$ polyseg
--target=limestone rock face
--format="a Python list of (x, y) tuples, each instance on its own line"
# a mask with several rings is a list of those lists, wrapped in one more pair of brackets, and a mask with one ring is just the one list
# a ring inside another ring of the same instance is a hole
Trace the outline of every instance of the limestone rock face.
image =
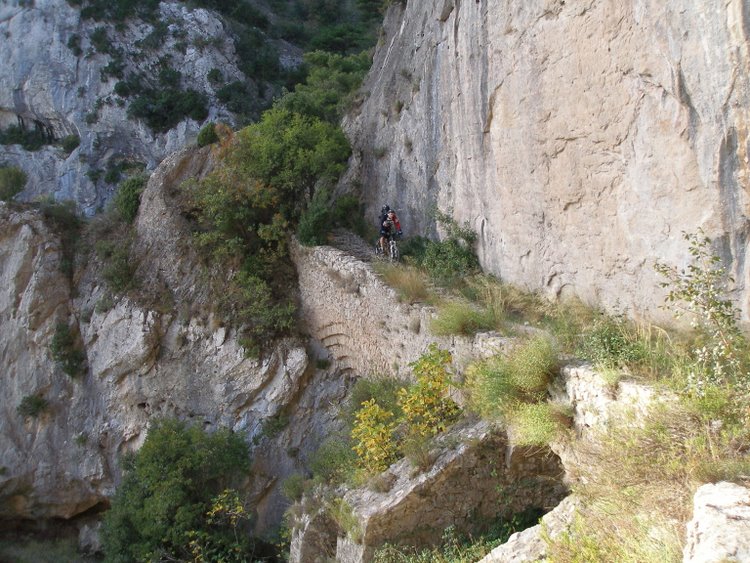
[[(115, 186), (100, 179), (92, 182), (90, 172), (104, 171), (122, 160), (142, 163), (152, 170), (166, 156), (193, 141), (202, 123), (187, 118), (165, 133), (154, 133), (142, 122), (127, 118), (128, 103), (113, 91), (119, 79), (101, 72), (114, 60), (111, 52), (123, 52), (124, 76), (135, 73), (157, 76), (161, 59), (181, 73), (181, 87), (205, 93), (209, 110), (208, 120), (233, 123), (234, 117), (216, 97), (216, 88), (206, 77), (213, 68), (221, 69), (223, 84), (247, 79), (238, 68), (234, 42), (224, 24), (213, 12), (174, 2), (161, 2), (159, 17), (166, 30), (139, 20), (130, 20), (122, 26), (82, 19), (79, 10), (64, 0), (38, 0), (34, 2), (12, 1), (0, 4), (0, 32), (3, 36), (3, 56), (0, 60), (0, 128), (20, 124), (29, 129), (40, 129), (56, 140), (73, 134), (80, 138), (80, 146), (69, 155), (60, 148), (48, 147), (36, 152), (25, 151), (19, 146), (0, 146), (0, 160), (23, 168), (31, 179), (18, 199), (31, 200), (40, 195), (52, 194), (59, 200), (75, 200), (81, 209), (91, 215), (108, 200)], [(92, 34), (96, 28), (106, 30), (109, 41), (109, 54), (94, 48)], [(81, 53), (77, 54), (69, 45), (77, 39)]]
[(750, 561), (750, 488), (727, 482), (702, 485), (695, 494), (693, 519), (687, 524), (687, 540), (683, 556), (684, 563), (704, 563), (726, 561)]
[(748, 15), (744, 1), (732, 0), (720, 6), (691, 2), (595, 2), (550, 0), (481, 2), (444, 0), (395, 4), (387, 14), (384, 33), (362, 91), (369, 96), (349, 117), (345, 125), (355, 150), (350, 179), (360, 179), (372, 218), (384, 202), (396, 208), (406, 233), (436, 234), (429, 208), (452, 209), (456, 221), (467, 222), (479, 235), (478, 250), (483, 266), (508, 281), (556, 295), (573, 293), (606, 306), (657, 314), (664, 295), (652, 266), (656, 258), (683, 267), (689, 259), (681, 232), (702, 228), (728, 263), (738, 284), (737, 299), (746, 320), (750, 311), (747, 262), (748, 206), (748, 110), (750, 98)]
[[(2, 403), (0, 410), (0, 519), (71, 518), (97, 505), (105, 506), (120, 478), (119, 455), (138, 448), (145, 437), (149, 422), (154, 416), (176, 416), (212, 429), (222, 425), (244, 434), (249, 441), (261, 433), (264, 422), (306, 394), (304, 390), (309, 378), (307, 351), (299, 340), (281, 341), (260, 359), (248, 358), (237, 334), (214, 317), (197, 280), (197, 267), (190, 252), (175, 253), (179, 243), (189, 246), (190, 234), (179, 227), (179, 208), (168, 197), (182, 177), (208, 166), (209, 152), (192, 150), (166, 160), (143, 194), (144, 210), (136, 225), (136, 249), (141, 249), (139, 271), (153, 272), (152, 278), (144, 277), (143, 293), (161, 287), (165, 301), (153, 307), (137, 296), (116, 296), (104, 307), (107, 293), (96, 274), (98, 266), (94, 259), (71, 282), (60, 270), (61, 249), (59, 240), (35, 211), (18, 211), (4, 204), (0, 205), (0, 270), (3, 282), (0, 292), (0, 352)], [(67, 323), (85, 354), (87, 371), (75, 378), (66, 375), (52, 358), (51, 345), (58, 324)], [(325, 417), (311, 422), (310, 398), (301, 409), (307, 421), (284, 438), (300, 445), (312, 427), (324, 435)], [(34, 395), (44, 396), (49, 405), (37, 416), (23, 416), (16, 411), (23, 398)], [(261, 516), (278, 523), (278, 508), (271, 516)], [(268, 488), (269, 480), (250, 484)], [(321, 401), (331, 396), (321, 391)]]

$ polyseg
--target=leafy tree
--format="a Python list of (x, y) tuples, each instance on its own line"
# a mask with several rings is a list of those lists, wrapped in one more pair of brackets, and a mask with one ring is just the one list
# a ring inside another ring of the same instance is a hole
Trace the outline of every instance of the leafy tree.
[(350, 103), (353, 94), (360, 85), (371, 64), (370, 53), (364, 52), (354, 55), (345, 56), (318, 51), (305, 54), (305, 63), (309, 70), (305, 82), (297, 85), (294, 92), (288, 92), (277, 102), (277, 106), (298, 113), (313, 116), (337, 124)]
[(301, 217), (297, 231), (297, 235), (300, 242), (305, 245), (311, 246), (325, 244), (329, 227), (331, 223), (330, 200), (330, 191), (322, 189), (316, 192), (311, 201), (308, 207)]
[[(200, 541), (213, 544), (224, 543), (222, 527), (206, 526), (204, 516), (217, 506), (211, 501), (235, 479), (240, 477), (249, 470), (250, 463), (247, 445), (241, 437), (224, 428), (210, 435), (199, 426), (190, 426), (173, 418), (153, 421), (142, 448), (134, 455), (124, 459), (124, 479), (112, 502), (112, 506), (105, 516), (101, 533), (106, 562), (123, 562), (184, 559), (190, 557), (190, 541), (195, 538), (195, 531), (201, 531)], [(209, 541), (213, 534), (222, 535), (214, 541)]]
[(162, 90), (146, 90), (135, 100), (131, 104), (128, 109), (128, 116), (143, 119), (154, 132), (165, 132), (177, 125), (183, 119), (188, 117), (197, 121), (203, 121), (208, 115), (206, 96), (192, 89), (185, 91), (174, 88), (169, 88)]

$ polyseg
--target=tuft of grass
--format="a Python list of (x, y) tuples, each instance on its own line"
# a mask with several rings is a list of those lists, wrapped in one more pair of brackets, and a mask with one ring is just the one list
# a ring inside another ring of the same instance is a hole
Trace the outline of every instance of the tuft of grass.
[(410, 433), (399, 445), (400, 453), (409, 460), (413, 467), (423, 472), (428, 470), (433, 464), (435, 460), (435, 456), (431, 450), (432, 441), (430, 436), (423, 436), (417, 433)]
[[(549, 541), (551, 559), (555, 561), (589, 561), (589, 554), (605, 554), (604, 560), (629, 561), (657, 561), (678, 560), (681, 552), (681, 537), (684, 524), (691, 516), (693, 492), (701, 483), (740, 479), (750, 473), (750, 461), (746, 454), (750, 445), (750, 430), (743, 421), (748, 405), (729, 389), (715, 389), (707, 396), (684, 400), (665, 401), (654, 405), (641, 421), (625, 416), (612, 422), (593, 439), (575, 442), (575, 454), (579, 460), (573, 480), (577, 483), (575, 492), (585, 503), (580, 522), (561, 538)], [(720, 412), (722, 424), (713, 424), (714, 416)]]
[(494, 330), (498, 327), (497, 319), (490, 311), (477, 309), (469, 303), (462, 301), (446, 301), (439, 306), (437, 317), (433, 319), (430, 325), (430, 330), (437, 336), (460, 335), (472, 335), (482, 331)]
[(547, 337), (535, 336), (515, 348), (506, 356), (499, 354), (485, 360), (470, 365), (467, 371), (467, 387), (470, 397), (470, 404), (481, 415), (486, 418), (506, 418), (522, 403), (532, 403), (546, 400), (547, 387), (557, 368), (558, 362), (556, 349)]
[(377, 264), (377, 271), (382, 275), (385, 282), (389, 285), (397, 290), (400, 301), (410, 303), (423, 302), (427, 302), (431, 301), (431, 295), (426, 277), (421, 271), (416, 268), (403, 265), (399, 265), (384, 263)]
[(342, 532), (350, 537), (355, 543), (359, 543), (362, 538), (362, 530), (359, 521), (352, 508), (343, 498), (336, 498), (328, 502), (326, 506), (328, 514), (337, 525)]
[(521, 446), (542, 446), (547, 445), (561, 432), (562, 428), (559, 417), (555, 414), (553, 405), (547, 402), (542, 403), (520, 404), (509, 417), (509, 424), (512, 430), (513, 444)]

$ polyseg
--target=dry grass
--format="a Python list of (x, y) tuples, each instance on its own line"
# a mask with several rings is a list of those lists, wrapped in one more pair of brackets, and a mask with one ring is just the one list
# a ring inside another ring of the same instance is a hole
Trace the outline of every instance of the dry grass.
[(750, 471), (750, 432), (740, 419), (729, 416), (722, 427), (712, 425), (705, 405), (690, 405), (676, 400), (658, 404), (641, 420), (622, 418), (594, 439), (579, 440), (574, 445), (578, 459), (575, 492), (583, 499), (585, 507), (569, 532), (548, 542), (551, 562), (596, 561), (656, 562), (681, 560), (684, 524), (691, 517), (693, 493), (700, 484), (723, 479), (736, 480)]
[(496, 317), (488, 310), (475, 308), (472, 304), (462, 301), (449, 300), (441, 302), (438, 306), (438, 311), (437, 315), (430, 324), (430, 330), (438, 336), (461, 335), (469, 336), (482, 331), (496, 330), (499, 326)]
[(429, 287), (426, 275), (418, 269), (410, 266), (391, 264), (379, 263), (375, 265), (376, 271), (383, 277), (384, 281), (398, 292), (400, 301), (411, 303), (424, 302), (429, 302), (434, 299)]

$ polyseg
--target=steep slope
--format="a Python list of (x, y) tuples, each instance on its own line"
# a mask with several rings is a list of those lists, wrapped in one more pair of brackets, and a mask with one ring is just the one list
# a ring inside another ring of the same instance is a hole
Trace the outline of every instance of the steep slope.
[(467, 221), (479, 234), (479, 254), (485, 268), (509, 281), (556, 295), (572, 294), (613, 307), (656, 314), (663, 295), (652, 267), (656, 258), (684, 266), (689, 261), (681, 232), (703, 229), (730, 265), (737, 283), (737, 299), (747, 320), (750, 310), (747, 259), (748, 100), (748, 11), (745, 2), (734, 0), (719, 6), (705, 2), (642, 2), (534, 0), (530, 2), (442, 0), (395, 4), (386, 16), (385, 31), (363, 90), (370, 96), (350, 115), (346, 124), (356, 155), (349, 177), (361, 181), (372, 216), (385, 201), (396, 207), (408, 233), (436, 233), (429, 208), (451, 209), (458, 222)]
[[(261, 434), (264, 422), (299, 398), (312, 375), (302, 341), (283, 340), (260, 359), (248, 358), (235, 333), (214, 315), (189, 246), (190, 233), (181, 228), (179, 210), (170, 196), (184, 178), (201, 173), (210, 165), (208, 151), (187, 151), (169, 157), (153, 176), (143, 196), (150, 209), (137, 220), (135, 240), (140, 271), (154, 274), (150, 279), (144, 275), (140, 293), (159, 291), (156, 306), (136, 295), (108, 297), (96, 259), (90, 261), (71, 284), (59, 269), (62, 252), (57, 234), (47, 227), (36, 211), (19, 211), (3, 203), (0, 207), (0, 268), (4, 281), (0, 302), (0, 363), (3, 367), (0, 448), (3, 469), (0, 473), (0, 520), (71, 518), (98, 504), (105, 507), (120, 477), (120, 455), (141, 445), (151, 418), (173, 415), (212, 428), (223, 426), (245, 434), (249, 440)], [(85, 353), (85, 368), (71, 378), (55, 359), (54, 340), (60, 322), (69, 328), (75, 346)], [(38, 413), (26, 414), (18, 409), (26, 397), (42, 396), (47, 403)], [(252, 485), (260, 497), (280, 476), (258, 472)], [(307, 423), (305, 431), (318, 423)]]
[[(204, 120), (234, 123), (237, 117), (219, 93), (226, 85), (240, 85), (243, 107), (256, 110), (269, 103), (273, 90), (263, 81), (246, 76), (240, 69), (235, 40), (225, 20), (216, 13), (177, 2), (162, 2), (154, 22), (132, 17), (124, 22), (96, 21), (82, 17), (81, 10), (64, 0), (39, 0), (35, 2), (4, 2), (0, 8), (0, 29), (6, 49), (0, 63), (0, 129), (15, 126), (42, 133), (50, 143), (71, 136), (80, 138), (80, 145), (69, 154), (54, 145), (30, 153), (19, 145), (0, 146), (0, 162), (20, 166), (31, 178), (20, 199), (29, 201), (40, 195), (54, 195), (57, 200), (73, 199), (86, 214), (96, 213), (109, 198), (117, 182), (106, 174), (125, 164), (154, 168), (166, 156), (193, 141)], [(282, 64), (293, 66), (299, 63), (300, 50), (279, 39)], [(142, 99), (139, 113), (157, 112), (150, 122), (132, 117), (134, 102), (147, 91), (155, 93)], [(189, 112), (180, 106), (195, 107)]]

